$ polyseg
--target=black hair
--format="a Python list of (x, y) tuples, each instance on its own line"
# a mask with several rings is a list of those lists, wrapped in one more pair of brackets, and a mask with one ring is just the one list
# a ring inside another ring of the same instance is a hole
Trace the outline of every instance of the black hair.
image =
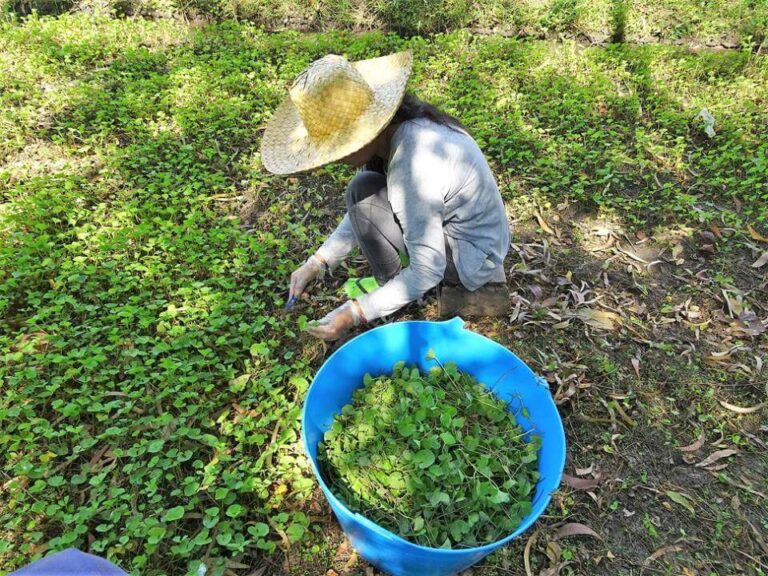
[(460, 132), (469, 132), (457, 118), (443, 112), (433, 105), (422, 100), (410, 93), (406, 93), (400, 105), (391, 122), (397, 124), (413, 119), (422, 118), (427, 118), (434, 122), (445, 126)]
[[(404, 96), (398, 109), (389, 124), (397, 125), (409, 120), (422, 118), (426, 118), (436, 123), (447, 127), (457, 132), (469, 134), (465, 126), (456, 118), (440, 110), (435, 106), (420, 99), (411, 93), (407, 92)], [(364, 169), (378, 172), (383, 174), (385, 172), (384, 161), (377, 157), (373, 157), (366, 165)]]

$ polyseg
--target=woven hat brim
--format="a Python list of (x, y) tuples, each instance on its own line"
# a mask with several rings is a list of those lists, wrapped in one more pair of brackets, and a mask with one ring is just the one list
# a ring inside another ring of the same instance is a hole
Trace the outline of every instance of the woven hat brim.
[(373, 101), (358, 120), (344, 130), (323, 139), (315, 139), (307, 131), (295, 106), (288, 96), (275, 111), (266, 128), (261, 142), (261, 156), (264, 167), (274, 174), (287, 174), (305, 171), (339, 160), (359, 150), (372, 141), (389, 123), (401, 103), (412, 67), (412, 53), (408, 51), (352, 63), (373, 90)]

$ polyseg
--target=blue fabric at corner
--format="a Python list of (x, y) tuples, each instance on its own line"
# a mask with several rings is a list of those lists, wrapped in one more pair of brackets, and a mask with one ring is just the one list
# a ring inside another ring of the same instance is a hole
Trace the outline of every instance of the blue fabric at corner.
[(74, 548), (70, 548), (60, 552), (50, 555), (12, 573), (8, 576), (128, 576), (128, 574), (110, 562), (100, 557), (82, 552)]

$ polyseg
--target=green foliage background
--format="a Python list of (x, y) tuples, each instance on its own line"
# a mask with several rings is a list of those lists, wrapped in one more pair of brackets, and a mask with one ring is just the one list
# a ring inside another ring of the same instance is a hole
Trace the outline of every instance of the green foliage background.
[(202, 17), (217, 20), (232, 18), (243, 19), (271, 29), (298, 28), (309, 30), (351, 29), (358, 30), (382, 29), (408, 35), (448, 31), (463, 28), (480, 28), (516, 34), (585, 37), (601, 40), (614, 37), (645, 41), (695, 39), (705, 42), (732, 42), (756, 46), (764, 40), (768, 26), (768, 0), (415, 0), (0, 0), (0, 8), (25, 15), (34, 10), (41, 14), (56, 14), (66, 11), (125, 15)]
[[(504, 198), (575, 198), (587, 209), (616, 211), (635, 227), (662, 222), (671, 215), (693, 224), (721, 218), (733, 225), (764, 222), (768, 212), (768, 62), (748, 45), (741, 51), (695, 53), (671, 46), (585, 48), (577, 44), (475, 37), (462, 32), (408, 39), (379, 33), (269, 34), (248, 23), (188, 24), (173, 20), (116, 19), (79, 13), (53, 18), (6, 19), (0, 26), (0, 428), (0, 568), (9, 570), (55, 548), (85, 547), (145, 576), (185, 573), (203, 558), (213, 574), (222, 574), (228, 557), (248, 558), (305, 537), (312, 481), (298, 442), (298, 411), (314, 366), (298, 320), (281, 312), (288, 274), (329, 231), (320, 227), (325, 190), (300, 191), (297, 182), (264, 174), (257, 155), (260, 131), (294, 76), (312, 60), (333, 51), (357, 60), (409, 47), (415, 51), (414, 91), (462, 118), (493, 164)], [(252, 228), (243, 228), (221, 201), (243, 196), (255, 199), (262, 213)], [(328, 189), (342, 191), (347, 173), (332, 167), (312, 175)], [(709, 140), (697, 115), (704, 106), (716, 117), (716, 136)], [(320, 305), (306, 315), (321, 315)]]

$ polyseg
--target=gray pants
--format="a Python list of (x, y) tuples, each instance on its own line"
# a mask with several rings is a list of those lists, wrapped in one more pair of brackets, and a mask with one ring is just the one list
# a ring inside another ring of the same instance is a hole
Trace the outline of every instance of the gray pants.
[[(407, 254), (402, 229), (389, 203), (385, 175), (372, 171), (360, 171), (350, 182), (346, 190), (346, 199), (347, 209), (355, 236), (363, 254), (366, 258), (378, 283), (382, 285), (401, 271), (400, 253)], [(447, 262), (443, 282), (459, 286), (460, 282), (449, 245), (446, 239), (445, 248)]]

